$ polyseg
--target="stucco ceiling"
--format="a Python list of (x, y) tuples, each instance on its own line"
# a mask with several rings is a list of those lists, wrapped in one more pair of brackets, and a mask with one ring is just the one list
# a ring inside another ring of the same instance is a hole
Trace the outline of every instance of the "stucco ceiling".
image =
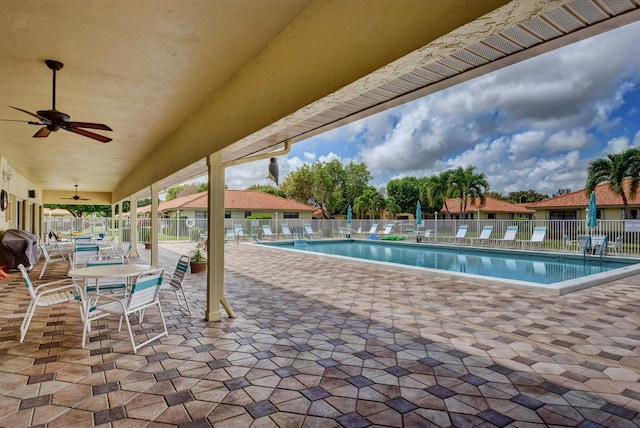
[[(144, 189), (152, 182), (169, 184), (202, 172), (205, 157), (217, 151), (225, 163), (261, 151), (280, 148), (284, 139), (299, 141), (311, 135), (465, 79), (489, 65), (524, 51), (533, 55), (543, 44), (566, 37), (564, 44), (589, 35), (579, 31), (610, 21), (613, 27), (637, 18), (638, 0), (537, 0), (510, 2), (506, 0), (356, 0), (342, 1), (294, 0), (113, 0), (97, 1), (80, 0), (0, 1), (0, 119), (33, 120), (9, 105), (33, 112), (51, 108), (52, 75), (43, 60), (54, 59), (65, 63), (57, 75), (56, 108), (77, 121), (107, 123), (114, 132), (96, 131), (114, 139), (106, 144), (61, 130), (44, 138), (31, 138), (39, 127), (19, 122), (0, 122), (0, 156), (28, 180), (50, 195), (72, 190), (77, 183), (81, 191), (113, 193), (113, 202)], [(495, 59), (484, 48), (489, 38), (502, 36), (519, 47), (510, 53), (499, 47)], [(529, 46), (518, 40), (515, 27), (537, 40)], [(585, 18), (595, 6), (605, 18)], [(559, 34), (550, 33), (531, 20), (537, 18)]]

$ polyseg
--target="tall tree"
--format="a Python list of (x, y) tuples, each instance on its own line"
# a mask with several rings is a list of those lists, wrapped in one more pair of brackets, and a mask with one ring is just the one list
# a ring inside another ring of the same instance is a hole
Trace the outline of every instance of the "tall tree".
[(489, 185), (485, 173), (476, 173), (475, 167), (470, 166), (466, 168), (459, 167), (453, 170), (450, 183), (453, 190), (453, 194), (460, 199), (460, 218), (467, 217), (467, 206), (468, 202), (474, 203), (477, 198), (484, 203), (484, 192), (489, 191)]
[[(530, 203), (548, 199), (548, 195), (539, 193), (532, 189), (524, 191), (509, 192), (507, 199), (508, 201), (514, 203)], [(485, 196), (489, 196), (486, 193)]]
[(429, 177), (421, 183), (420, 192), (420, 197), (422, 201), (426, 202), (429, 210), (440, 211), (443, 207), (448, 215), (450, 212), (446, 202), (451, 195), (452, 190), (451, 181), (452, 170), (444, 170), (440, 174)]
[(385, 198), (378, 190), (371, 186), (370, 186), (359, 196), (354, 201), (353, 211), (362, 218), (366, 217), (371, 218), (380, 218), (382, 213), (385, 208)]
[(271, 185), (264, 185), (256, 184), (247, 188), (246, 190), (250, 190), (259, 191), (277, 196), (284, 198), (288, 197), (287, 196), (285, 191), (281, 189)]
[(399, 179), (390, 180), (387, 184), (387, 192), (388, 198), (393, 198), (399, 207), (399, 212), (411, 212), (415, 211), (416, 204), (420, 197), (420, 182), (418, 178), (412, 176)]
[(630, 178), (629, 196), (634, 199), (640, 183), (640, 150), (633, 148), (617, 154), (607, 154), (607, 157), (594, 160), (590, 163), (587, 171), (588, 176), (585, 188), (585, 192), (588, 196), (594, 191), (596, 186), (603, 182), (607, 182), (612, 193), (622, 198), (626, 218), (631, 220), (632, 216), (628, 202), (627, 195), (624, 188), (625, 179)]

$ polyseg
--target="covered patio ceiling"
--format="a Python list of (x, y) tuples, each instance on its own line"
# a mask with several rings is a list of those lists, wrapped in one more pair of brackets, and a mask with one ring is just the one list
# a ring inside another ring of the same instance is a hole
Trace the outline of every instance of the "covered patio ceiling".
[(354, 0), (333, 2), (321, 0), (216, 0), (164, 1), (6, 0), (0, 3), (0, 100), (0, 119), (33, 120), (10, 105), (32, 112), (51, 109), (52, 77), (43, 60), (54, 59), (65, 63), (57, 75), (56, 109), (69, 114), (74, 121), (107, 123), (114, 132), (96, 131), (114, 139), (106, 144), (61, 130), (44, 138), (31, 138), (39, 127), (17, 122), (0, 122), (0, 155), (16, 170), (43, 191), (42, 203), (59, 203), (60, 192), (72, 193), (77, 183), (80, 191), (109, 193), (113, 203), (133, 195), (143, 197), (153, 182), (161, 188), (204, 174), (208, 155), (220, 151), (223, 163), (281, 148), (285, 140), (296, 142), (325, 131), (510, 64), (640, 19), (640, 0), (536, 0), (524, 1)]

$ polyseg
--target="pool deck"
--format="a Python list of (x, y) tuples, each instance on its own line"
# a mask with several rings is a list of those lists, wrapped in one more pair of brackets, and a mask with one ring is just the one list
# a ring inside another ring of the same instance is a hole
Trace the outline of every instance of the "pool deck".
[[(225, 244), (225, 272), (227, 297), (238, 317), (217, 322), (203, 321), (206, 296), (204, 275), (187, 275), (186, 288), (195, 313), (191, 319), (178, 310), (172, 295), (162, 296), (170, 335), (132, 354), (126, 332), (117, 333), (118, 319), (108, 319), (90, 333), (91, 341), (85, 350), (80, 348), (81, 324), (76, 306), (37, 310), (24, 344), (18, 343), (20, 324), (28, 299), (19, 276), (0, 282), (0, 426), (209, 427), (238, 427), (495, 426), (543, 427), (548, 426), (640, 426), (640, 275), (632, 276), (562, 296), (557, 296), (458, 279), (397, 267), (276, 250), (255, 244)], [(193, 248), (193, 244), (173, 244), (160, 247), (160, 265), (172, 272), (179, 255)], [(53, 264), (46, 281), (65, 275), (59, 264)], [(153, 312), (145, 315), (144, 328), (152, 328), (158, 319)], [(30, 274), (36, 279), (42, 262)], [(141, 263), (150, 253), (142, 249)]]

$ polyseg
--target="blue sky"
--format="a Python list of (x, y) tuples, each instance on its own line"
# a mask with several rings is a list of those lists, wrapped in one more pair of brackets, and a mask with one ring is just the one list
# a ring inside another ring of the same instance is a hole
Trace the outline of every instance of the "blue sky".
[[(530, 189), (550, 195), (562, 188), (577, 190), (584, 188), (588, 163), (593, 160), (640, 144), (640, 23), (635, 23), (528, 60), (295, 144), (288, 156), (279, 158), (281, 181), (289, 173), (305, 163), (338, 159), (344, 162), (365, 162), (374, 177), (371, 184), (377, 187), (383, 186), (391, 179), (409, 176), (423, 177), (433, 175), (450, 168), (473, 166), (487, 175), (492, 191), (503, 193)], [(230, 189), (244, 189), (253, 184), (274, 184), (266, 178), (268, 160), (226, 169), (226, 182)]]

